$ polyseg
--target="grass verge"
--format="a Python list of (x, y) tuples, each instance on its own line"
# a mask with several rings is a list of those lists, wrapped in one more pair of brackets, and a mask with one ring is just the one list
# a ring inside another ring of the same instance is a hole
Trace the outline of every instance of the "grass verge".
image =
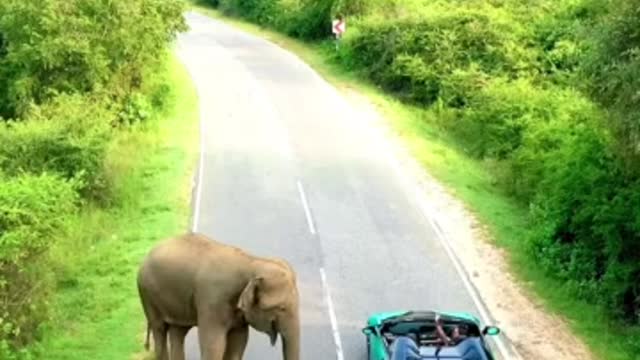
[(504, 194), (494, 185), (490, 167), (459, 152), (456, 143), (436, 127), (436, 111), (411, 106), (402, 103), (333, 61), (333, 44), (329, 42), (311, 44), (296, 40), (274, 31), (234, 18), (230, 18), (196, 0), (191, 0), (193, 10), (224, 22), (270, 41), (296, 54), (339, 90), (351, 88), (364, 95), (374, 104), (424, 168), (446, 186), (473, 211), (479, 220), (487, 226), (496, 245), (507, 250), (510, 255), (510, 265), (513, 273), (520, 279), (525, 290), (537, 296), (548, 311), (562, 315), (572, 330), (582, 339), (598, 358), (614, 360), (633, 359), (635, 355), (632, 339), (640, 335), (640, 329), (627, 327), (611, 320), (606, 309), (595, 306), (576, 298), (559, 282), (547, 276), (524, 251), (521, 240), (528, 236), (527, 210)]
[(54, 305), (54, 321), (45, 328), (42, 341), (32, 349), (38, 358), (53, 360), (95, 359), (100, 360), (126, 359), (143, 350), (145, 323), (135, 284), (138, 263), (153, 244), (161, 238), (186, 230), (190, 216), (190, 183), (197, 152), (198, 110), (197, 95), (188, 74), (176, 57), (171, 57), (166, 73), (167, 83), (172, 85), (167, 106), (161, 113), (156, 113), (149, 121), (138, 127), (118, 134), (109, 153), (108, 168), (114, 182), (117, 203), (109, 209), (88, 209), (80, 216), (71, 220), (71, 235), (52, 250), (58, 281)]

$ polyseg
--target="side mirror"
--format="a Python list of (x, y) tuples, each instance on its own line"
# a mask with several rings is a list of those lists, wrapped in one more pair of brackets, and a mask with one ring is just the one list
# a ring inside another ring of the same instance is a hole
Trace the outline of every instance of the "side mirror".
[(368, 326), (361, 329), (362, 333), (366, 335), (370, 335), (373, 334), (373, 328), (372, 326)]
[(494, 336), (499, 334), (500, 333), (500, 329), (498, 327), (494, 326), (487, 326), (482, 330), (482, 334), (485, 335), (487, 335)]

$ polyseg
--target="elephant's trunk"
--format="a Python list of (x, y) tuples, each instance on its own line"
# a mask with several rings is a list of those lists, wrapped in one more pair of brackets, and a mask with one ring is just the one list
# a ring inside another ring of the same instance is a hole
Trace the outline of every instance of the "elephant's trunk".
[(282, 352), (284, 360), (300, 360), (300, 329), (299, 316), (297, 315), (290, 317), (282, 327), (280, 330), (282, 341)]

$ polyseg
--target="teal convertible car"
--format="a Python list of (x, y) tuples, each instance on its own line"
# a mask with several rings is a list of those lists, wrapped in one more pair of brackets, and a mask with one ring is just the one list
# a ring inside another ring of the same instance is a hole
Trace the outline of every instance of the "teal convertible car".
[[(494, 356), (484, 340), (486, 335), (494, 336), (500, 334), (500, 328), (493, 326), (481, 327), (480, 321), (473, 315), (462, 312), (410, 311), (396, 311), (398, 312), (377, 313), (370, 316), (367, 325), (362, 330), (366, 337), (368, 358), (370, 360), (451, 359), (474, 360), (493, 360)], [(446, 344), (442, 341), (437, 331), (437, 322), (438, 318), (444, 332), (448, 338), (456, 340)], [(457, 339), (453, 331), (461, 331), (464, 335)]]

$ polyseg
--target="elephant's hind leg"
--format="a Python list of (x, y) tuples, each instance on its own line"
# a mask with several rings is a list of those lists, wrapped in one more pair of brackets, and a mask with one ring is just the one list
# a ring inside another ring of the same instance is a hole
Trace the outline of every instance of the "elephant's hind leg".
[(248, 340), (249, 329), (248, 326), (243, 326), (235, 329), (231, 329), (227, 335), (227, 345), (224, 356), (224, 360), (241, 360), (245, 351)]
[(168, 324), (164, 323), (151, 323), (154, 343), (154, 348), (156, 356), (156, 360), (168, 360), (167, 337)]
[(169, 328), (169, 340), (171, 352), (171, 360), (185, 360), (184, 341), (187, 334), (191, 327), (185, 327), (181, 326), (171, 325)]

